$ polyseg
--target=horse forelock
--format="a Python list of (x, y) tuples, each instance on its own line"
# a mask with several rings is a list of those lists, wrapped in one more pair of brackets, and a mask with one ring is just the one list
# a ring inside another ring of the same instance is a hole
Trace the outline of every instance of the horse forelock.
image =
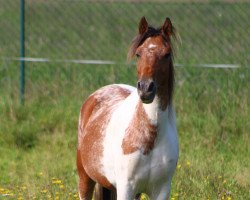
[[(171, 42), (162, 32), (162, 27), (156, 28), (149, 26), (147, 31), (143, 34), (139, 34), (133, 39), (127, 55), (127, 60), (130, 61), (135, 55), (137, 48), (143, 44), (147, 38), (152, 37), (158, 36), (160, 35), (167, 41), (168, 41), (172, 47)], [(176, 28), (172, 27), (173, 30), (172, 35), (175, 40), (176, 38), (175, 29)], [(172, 53), (173, 55), (173, 52)]]

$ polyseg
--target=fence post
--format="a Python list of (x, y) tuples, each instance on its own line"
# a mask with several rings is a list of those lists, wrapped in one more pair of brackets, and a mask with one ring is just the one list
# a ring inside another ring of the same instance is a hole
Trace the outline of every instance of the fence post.
[(25, 59), (24, 61), (25, 55), (25, 0), (20, 0), (20, 100), (21, 104), (24, 104), (25, 98)]

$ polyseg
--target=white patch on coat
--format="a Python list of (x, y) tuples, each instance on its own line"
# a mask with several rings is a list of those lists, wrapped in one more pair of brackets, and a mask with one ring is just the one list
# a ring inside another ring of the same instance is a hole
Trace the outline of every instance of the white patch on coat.
[(157, 125), (158, 119), (158, 114), (160, 110), (159, 109), (159, 100), (157, 96), (156, 95), (152, 103), (148, 104), (143, 104), (143, 108), (144, 108), (147, 115), (150, 121), (153, 125)]
[(157, 47), (157, 45), (151, 43), (150, 45), (149, 43), (148, 49), (151, 50)]
[(104, 145), (103, 158), (103, 165), (104, 169), (103, 170), (105, 175), (112, 185), (116, 186), (116, 178), (115, 171), (116, 159), (123, 154), (121, 146), (123, 138), (125, 134), (125, 131), (129, 124), (129, 123), (133, 116), (136, 106), (136, 104), (138, 97), (137, 91), (134, 88), (134, 90), (119, 106), (114, 112), (111, 118), (110, 122), (107, 127), (103, 147)]
[(122, 142), (125, 135), (125, 131), (129, 125), (133, 117), (137, 104), (140, 100), (138, 95), (136, 89), (130, 86), (123, 85), (124, 88), (129, 88), (134, 91), (123, 101), (119, 105), (114, 111), (110, 121), (106, 128), (105, 137), (103, 143), (103, 154), (102, 163), (104, 175), (113, 186), (117, 188), (118, 200), (123, 199), (132, 199), (136, 193), (143, 192), (147, 193), (152, 199), (161, 199), (161, 196), (168, 196), (172, 177), (175, 169), (178, 158), (178, 144), (175, 114), (172, 110), (172, 117), (169, 116), (169, 110), (173, 108), (169, 108), (164, 111), (159, 111), (158, 99), (157, 96), (151, 104), (142, 104), (150, 120), (154, 123), (158, 124), (159, 130), (153, 150), (148, 155), (144, 155), (139, 151), (126, 155), (123, 154), (122, 146)]

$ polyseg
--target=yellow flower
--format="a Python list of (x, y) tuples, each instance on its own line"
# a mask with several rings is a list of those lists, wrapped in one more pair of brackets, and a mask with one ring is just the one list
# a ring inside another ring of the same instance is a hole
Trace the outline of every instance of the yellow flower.
[(65, 187), (62, 183), (59, 187), (62, 189), (66, 188)]
[(52, 182), (54, 184), (62, 184), (62, 181), (58, 179), (53, 179)]
[(27, 187), (26, 186), (22, 186), (21, 188), (23, 191), (27, 189)]
[(39, 172), (38, 175), (39, 176), (43, 176), (43, 172)]
[(180, 169), (181, 168), (181, 164), (178, 164), (177, 167), (177, 169)]
[(227, 197), (227, 200), (232, 200), (232, 198), (231, 197)]
[(43, 189), (41, 192), (45, 194), (46, 193), (49, 191), (47, 189)]
[(11, 190), (2, 188), (0, 188), (0, 194), (2, 194), (4, 196), (14, 196), (14, 194)]
[(149, 200), (149, 198), (146, 194), (142, 193), (140, 199), (143, 200)]
[(0, 188), (0, 194), (1, 194), (6, 190), (4, 188)]
[(174, 193), (173, 195), (174, 197), (178, 197), (180, 195), (178, 193)]
[(187, 161), (186, 164), (189, 168), (191, 164), (190, 161)]

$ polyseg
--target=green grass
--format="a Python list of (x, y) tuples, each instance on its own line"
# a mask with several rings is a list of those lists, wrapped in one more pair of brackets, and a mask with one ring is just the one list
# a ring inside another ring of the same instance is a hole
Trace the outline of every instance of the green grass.
[[(140, 16), (145, 15), (152, 24), (160, 25), (159, 20), (163, 21), (165, 16), (171, 17), (182, 38), (182, 43), (177, 50), (176, 62), (191, 65), (195, 63), (238, 63), (243, 67), (236, 69), (222, 69), (183, 67), (176, 68), (176, 87), (174, 99), (177, 115), (180, 146), (180, 160), (172, 183), (172, 200), (201, 199), (249, 199), (250, 178), (249, 135), (250, 131), (249, 94), (250, 71), (249, 66), (248, 12), (249, 3), (229, 4), (214, 3), (190, 4), (181, 3), (163, 4), (138, 4), (116, 3), (112, 4), (92, 3), (84, 4), (50, 1), (45, 5), (39, 1), (27, 1), (29, 11), (27, 15), (27, 56), (56, 58), (61, 59), (110, 59), (123, 63), (126, 58), (127, 48), (135, 32)], [(85, 98), (99, 87), (113, 83), (124, 83), (135, 85), (136, 81), (135, 67), (123, 65), (102, 66), (96, 65), (79, 65), (66, 63), (26, 63), (26, 99), (25, 106), (19, 106), (19, 62), (2, 59), (0, 63), (0, 199), (77, 199), (77, 178), (75, 160), (78, 116), (80, 107)], [(7, 1), (0, 0), (0, 17), (7, 20), (0, 20), (0, 28), (0, 56), (11, 57), (18, 57), (18, 4), (6, 4)], [(105, 9), (105, 14), (99, 14)]]
[[(68, 199), (73, 198), (77, 191), (77, 179), (75, 161), (75, 157), (77, 133), (77, 122), (80, 107), (84, 99), (93, 91), (103, 85), (116, 82), (123, 82), (134, 85), (135, 79), (135, 71), (133, 67), (101, 66), (86, 66), (82, 71), (80, 66), (62, 66), (58, 68), (46, 65), (38, 67), (27, 67), (27, 73), (34, 75), (34, 80), (28, 81), (25, 106), (20, 106), (18, 100), (18, 86), (9, 85), (14, 81), (7, 81), (1, 89), (6, 89), (0, 99), (1, 105), (0, 145), (1, 159), (0, 166), (1, 172), (0, 187), (10, 189), (14, 196), (1, 197), (5, 199), (15, 199), (19, 196), (30, 199), (35, 196), (39, 199), (53, 198)], [(180, 144), (180, 159), (177, 171), (173, 179), (172, 194), (174, 199), (221, 199), (230, 197), (234, 199), (247, 199), (249, 195), (249, 145), (249, 94), (247, 86), (250, 79), (249, 68), (230, 69), (176, 68), (176, 82), (175, 103), (178, 119), (178, 125)], [(41, 70), (47, 72), (41, 77), (35, 77)], [(15, 67), (7, 69), (10, 75)]]

